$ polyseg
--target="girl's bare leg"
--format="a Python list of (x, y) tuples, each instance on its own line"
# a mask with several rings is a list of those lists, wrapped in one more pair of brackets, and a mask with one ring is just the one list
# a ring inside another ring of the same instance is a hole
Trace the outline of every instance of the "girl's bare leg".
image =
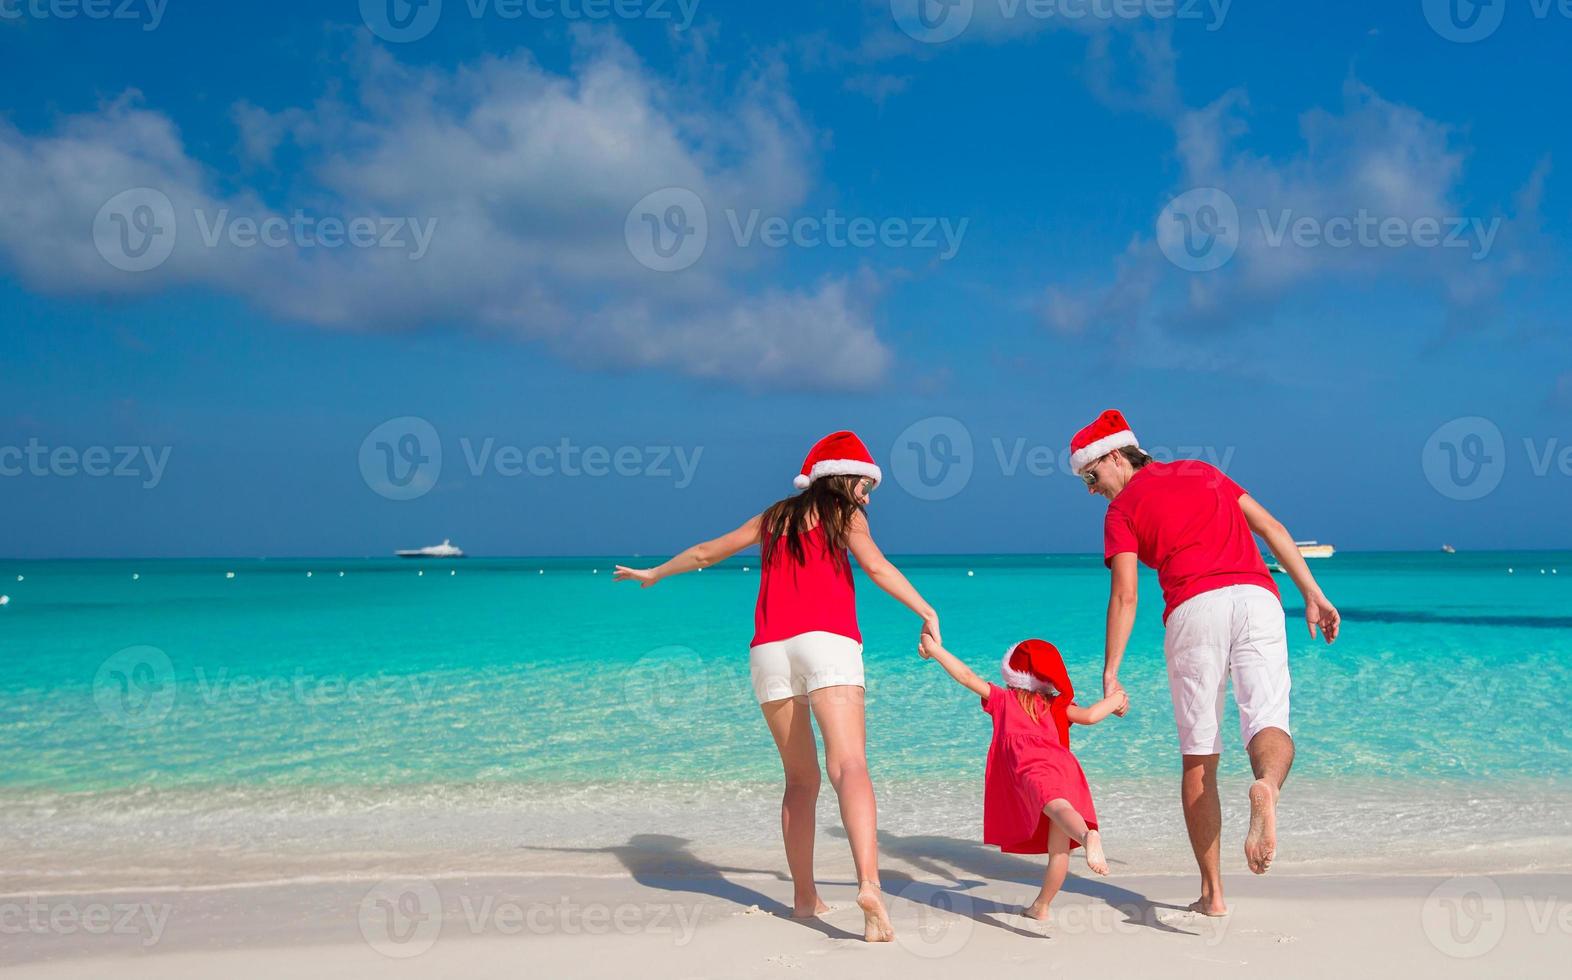
[(786, 698), (761, 704), (761, 708), (781, 756), (785, 779), (785, 789), (782, 802), (781, 822), (789, 869), (794, 885), (793, 916), (801, 918), (815, 916), (829, 910), (817, 894), (813, 871), (816, 803), (820, 786), (820, 772), (807, 698)]
[(859, 886), (857, 901), (865, 916), (865, 939), (870, 942), (887, 942), (893, 940), (894, 932), (883, 903), (878, 868), (876, 800), (866, 764), (865, 737), (864, 689), (858, 686), (840, 685), (814, 690), (808, 698), (824, 739), (826, 770), (838, 797), (842, 819), (851, 848)]
[(1044, 811), (1054, 825), (1062, 829), (1071, 839), (1083, 845), (1089, 869), (1100, 875), (1108, 874), (1108, 866), (1098, 831), (1089, 829), (1084, 820), (1066, 799), (1056, 799), (1045, 805)]
[(1061, 888), (1067, 875), (1069, 861), (1070, 839), (1066, 831), (1056, 823), (1052, 823), (1049, 832), (1049, 859), (1040, 893), (1022, 914), (1045, 923), (1051, 919), (1049, 905)]

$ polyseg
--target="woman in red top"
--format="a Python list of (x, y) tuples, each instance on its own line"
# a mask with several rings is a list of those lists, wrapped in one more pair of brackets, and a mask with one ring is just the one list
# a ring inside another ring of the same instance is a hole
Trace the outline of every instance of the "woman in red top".
[(1089, 869), (1102, 876), (1108, 873), (1090, 790), (1080, 764), (1069, 749), (1070, 724), (1091, 725), (1128, 706), (1123, 691), (1106, 697), (1087, 709), (1074, 704), (1074, 689), (1058, 650), (1044, 640), (1030, 639), (1011, 646), (1004, 656), (1001, 670), (1008, 689), (985, 682), (934, 639), (924, 634), (918, 650), (923, 657), (937, 660), (954, 680), (982, 697), (982, 708), (992, 717), (993, 733), (985, 773), (983, 842), (997, 846), (1005, 853), (1049, 853), (1041, 894), (1022, 913), (1044, 922), (1050, 918), (1049, 907), (1066, 878), (1070, 851), (1084, 844)]
[(882, 474), (859, 438), (845, 430), (827, 436), (813, 447), (794, 483), (803, 492), (778, 502), (728, 535), (694, 546), (654, 569), (616, 568), (615, 578), (651, 586), (663, 578), (713, 565), (754, 544), (761, 545), (762, 565), (749, 663), (754, 691), (781, 757), (786, 783), (781, 812), (782, 830), (794, 887), (794, 917), (814, 917), (829, 909), (819, 898), (812, 871), (816, 805), (821, 773), (810, 718), (816, 720), (825, 743), (825, 767), (837, 795), (859, 882), (858, 904), (865, 916), (865, 937), (869, 942), (893, 940), (893, 931), (882, 901), (878, 870), (876, 802), (865, 759), (864, 678), (849, 551), (872, 582), (922, 617), (924, 634), (939, 638), (938, 616), (873, 542), (864, 510)]

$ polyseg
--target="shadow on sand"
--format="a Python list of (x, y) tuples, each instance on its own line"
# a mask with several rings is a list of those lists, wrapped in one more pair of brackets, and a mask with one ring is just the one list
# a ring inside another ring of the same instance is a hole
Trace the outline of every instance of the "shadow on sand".
[[(880, 854), (900, 859), (926, 874), (953, 882), (949, 887), (919, 881), (902, 872), (881, 871), (887, 893), (952, 913), (968, 915), (976, 921), (1023, 935), (1038, 935), (1010, 924), (1007, 918), (1020, 914), (1021, 905), (1005, 904), (970, 894), (971, 889), (1002, 880), (1038, 888), (1046, 865), (1001, 852), (978, 841), (936, 835), (901, 835), (879, 831)], [(1169, 933), (1197, 935), (1160, 920), (1158, 910), (1188, 912), (1183, 906), (1153, 902), (1142, 895), (1104, 879), (1083, 877), (1072, 872), (1066, 879), (1061, 891), (1099, 899), (1122, 914), (1126, 922)], [(829, 828), (830, 835), (844, 838), (844, 829)]]
[(521, 845), (524, 849), (569, 853), (598, 853), (611, 855), (618, 859), (636, 882), (652, 889), (698, 895), (734, 904), (745, 909), (753, 905), (770, 914), (821, 933), (830, 938), (862, 940), (863, 936), (828, 924), (821, 919), (797, 919), (791, 917), (789, 907), (745, 885), (728, 879), (727, 874), (768, 875), (782, 881), (790, 880), (782, 872), (722, 866), (704, 860), (688, 850), (693, 841), (676, 836), (659, 834), (635, 834), (625, 844), (594, 848), (574, 848)]

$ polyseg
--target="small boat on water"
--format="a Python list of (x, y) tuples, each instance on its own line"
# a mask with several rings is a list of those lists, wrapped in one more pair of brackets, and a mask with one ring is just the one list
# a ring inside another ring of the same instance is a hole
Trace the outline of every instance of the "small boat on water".
[(456, 546), (452, 545), (450, 539), (445, 539), (441, 544), (416, 549), (400, 550), (396, 552), (396, 557), (407, 558), (426, 558), (455, 559), (465, 557), (464, 552)]
[(1441, 550), (1447, 554), (1456, 554), (1456, 548), (1449, 544), (1443, 544)]
[(1333, 545), (1320, 543), (1316, 541), (1296, 541), (1295, 543), (1302, 557), (1307, 559), (1316, 558), (1330, 558), (1336, 553)]

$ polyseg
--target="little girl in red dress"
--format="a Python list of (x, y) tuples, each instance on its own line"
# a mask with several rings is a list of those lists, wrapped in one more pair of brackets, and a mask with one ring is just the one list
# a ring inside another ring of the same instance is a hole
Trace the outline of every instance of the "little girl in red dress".
[(1088, 867), (1101, 876), (1108, 873), (1089, 787), (1081, 767), (1069, 749), (1070, 724), (1095, 724), (1129, 703), (1122, 691), (1084, 709), (1073, 703), (1074, 690), (1059, 652), (1052, 644), (1033, 638), (1008, 648), (1002, 666), (1007, 689), (984, 681), (926, 633), (919, 646), (922, 657), (937, 660), (956, 681), (981, 696), (983, 710), (991, 715), (994, 729), (985, 772), (984, 843), (997, 845), (1005, 853), (1049, 853), (1042, 891), (1023, 913), (1037, 920), (1049, 920), (1049, 905), (1066, 878), (1070, 850), (1084, 844)]

